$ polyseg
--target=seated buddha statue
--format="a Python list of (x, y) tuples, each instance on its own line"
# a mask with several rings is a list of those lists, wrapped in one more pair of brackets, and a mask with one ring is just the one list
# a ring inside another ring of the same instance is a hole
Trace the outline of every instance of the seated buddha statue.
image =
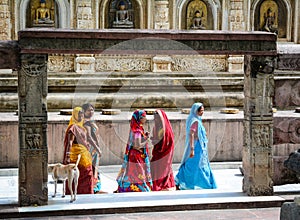
[(193, 29), (199, 29), (201, 30), (206, 29), (203, 23), (202, 22), (203, 12), (201, 15), (200, 11), (197, 10), (194, 14), (194, 16), (192, 20), (192, 24), (190, 28)]
[(35, 18), (35, 24), (53, 24), (54, 22), (55, 21), (51, 20), (50, 12), (49, 8), (46, 8), (46, 0), (41, 0), (40, 3), (40, 7), (36, 9)]
[(126, 8), (126, 6), (124, 2), (122, 0), (119, 4), (119, 10), (116, 11), (115, 20), (113, 23), (113, 27), (123, 27), (128, 28), (133, 27), (133, 22), (129, 12)]
[(273, 13), (271, 8), (268, 8), (268, 9), (264, 16), (264, 25), (262, 29), (262, 31), (272, 32), (274, 33), (278, 33), (278, 28), (276, 24), (275, 26), (275, 20), (276, 18), (275, 13)]

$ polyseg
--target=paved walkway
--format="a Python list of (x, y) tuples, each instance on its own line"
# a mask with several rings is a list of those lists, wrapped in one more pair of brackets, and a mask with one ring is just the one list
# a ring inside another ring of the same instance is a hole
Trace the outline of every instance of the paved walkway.
[[(250, 197), (242, 192), (242, 182), (243, 178), (238, 168), (241, 163), (211, 163), (218, 187), (217, 189), (205, 190), (189, 190), (170, 192), (125, 193), (112, 193), (117, 187), (115, 179), (120, 167), (121, 166), (101, 166), (101, 173), (103, 190), (108, 192), (107, 194), (87, 195), (78, 195), (77, 200), (73, 203), (69, 202), (71, 196), (61, 197), (62, 184), (59, 184), (58, 193), (56, 198), (51, 197), (54, 191), (54, 186), (51, 175), (49, 178), (48, 187), (49, 193), (48, 205), (44, 206), (30, 207), (17, 207), (18, 199), (18, 182), (17, 169), (12, 169), (0, 170), (0, 218), (27, 217), (52, 216), (96, 214), (128, 213), (133, 212), (146, 212), (196, 210), (242, 209), (280, 207), (284, 201), (293, 201), (294, 197), (300, 193), (300, 184), (292, 184), (274, 187), (274, 196), (268, 196)], [(174, 164), (174, 172), (177, 172), (178, 165)]]

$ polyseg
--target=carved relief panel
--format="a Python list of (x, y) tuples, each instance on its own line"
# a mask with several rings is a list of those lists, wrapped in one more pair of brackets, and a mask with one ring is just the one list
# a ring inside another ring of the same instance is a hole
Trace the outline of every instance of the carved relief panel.
[(56, 5), (54, 0), (31, 0), (26, 12), (26, 27), (28, 28), (35, 27), (50, 28), (57, 27), (56, 9)]
[(255, 30), (261, 31), (265, 31), (275, 33), (278, 35), (278, 38), (287, 38), (287, 11), (285, 6), (281, 0), (276, 1), (272, 0), (264, 0), (259, 3), (256, 9), (255, 18)]

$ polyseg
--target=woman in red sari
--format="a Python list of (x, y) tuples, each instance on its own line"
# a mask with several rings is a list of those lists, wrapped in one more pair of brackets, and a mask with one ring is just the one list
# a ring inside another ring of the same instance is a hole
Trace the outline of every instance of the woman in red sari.
[[(83, 111), (81, 107), (75, 107), (72, 112), (72, 116), (65, 134), (64, 145), (64, 156), (63, 163), (65, 164), (72, 163), (76, 163), (78, 155), (81, 154), (81, 158), (79, 162), (78, 169), (79, 167), (80, 174), (78, 182), (77, 194), (94, 194), (94, 182), (92, 164), (92, 158), (90, 153), (88, 149), (87, 134), (86, 130), (83, 125), (83, 120), (84, 116)], [(68, 186), (66, 188), (66, 193), (69, 194)]]
[(173, 172), (172, 168), (172, 164), (174, 148), (174, 136), (172, 128), (170, 122), (167, 117), (163, 110), (156, 110), (154, 114), (154, 120), (155, 126), (154, 124), (153, 132), (152, 143), (154, 147), (152, 152), (151, 167), (151, 171), (153, 182), (153, 191), (160, 191), (162, 190), (167, 191), (176, 190)]
[(117, 178), (118, 188), (116, 192), (146, 192), (152, 190), (152, 181), (151, 176), (148, 143), (149, 134), (144, 131), (143, 125), (146, 121), (146, 112), (143, 110), (137, 110), (133, 113), (130, 125), (130, 131), (128, 141), (125, 152), (124, 156), (124, 160), (120, 171)]

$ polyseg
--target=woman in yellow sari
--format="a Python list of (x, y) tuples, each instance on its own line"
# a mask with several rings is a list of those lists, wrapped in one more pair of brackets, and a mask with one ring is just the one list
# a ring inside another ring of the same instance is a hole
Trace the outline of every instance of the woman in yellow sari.
[[(84, 119), (83, 111), (81, 107), (75, 107), (72, 112), (72, 116), (65, 134), (64, 145), (64, 156), (63, 163), (65, 164), (72, 163), (76, 163), (78, 155), (81, 154), (81, 158), (78, 166), (80, 173), (78, 184), (77, 194), (93, 194), (94, 182), (92, 164), (92, 159), (91, 155), (89, 151), (89, 145), (87, 141), (87, 134), (86, 130), (83, 125), (83, 117)], [(67, 188), (66, 193), (69, 194), (68, 190)]]

